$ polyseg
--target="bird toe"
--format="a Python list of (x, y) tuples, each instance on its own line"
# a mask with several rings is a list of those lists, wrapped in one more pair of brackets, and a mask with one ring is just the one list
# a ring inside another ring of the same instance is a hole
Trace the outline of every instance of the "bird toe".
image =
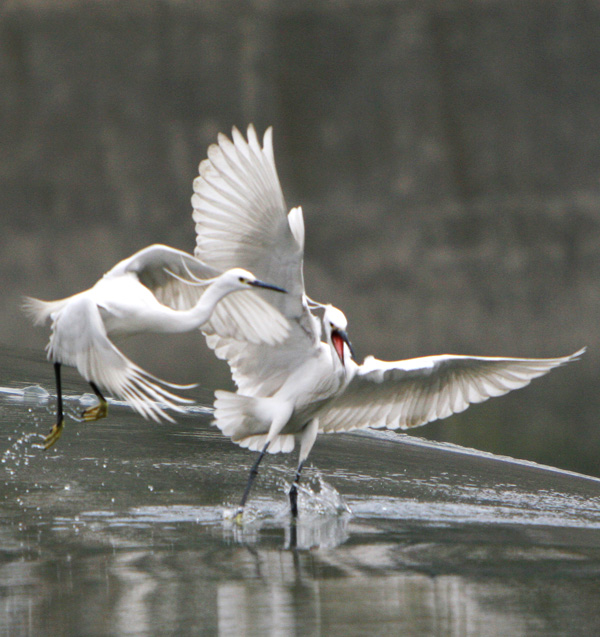
[(108, 413), (108, 406), (107, 402), (103, 401), (96, 405), (86, 409), (82, 412), (82, 416), (85, 421), (94, 421), (106, 417)]
[(57, 442), (61, 435), (64, 427), (64, 418), (57, 423), (53, 426), (49, 434), (44, 437), (44, 441), (43, 448), (46, 450), (50, 449), (53, 445)]

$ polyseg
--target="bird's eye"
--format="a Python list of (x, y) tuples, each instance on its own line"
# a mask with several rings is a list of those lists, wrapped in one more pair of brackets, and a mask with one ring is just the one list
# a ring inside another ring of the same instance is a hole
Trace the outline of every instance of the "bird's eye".
[(241, 276), (239, 278), (239, 282), (242, 283), (247, 283), (248, 281), (245, 277)]

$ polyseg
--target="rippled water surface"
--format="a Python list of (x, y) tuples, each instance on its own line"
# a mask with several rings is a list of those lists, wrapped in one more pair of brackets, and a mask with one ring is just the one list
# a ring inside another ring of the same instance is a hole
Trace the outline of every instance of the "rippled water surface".
[(291, 524), (285, 493), (294, 470), (296, 456), (268, 456), (258, 478), (243, 526), (236, 525), (229, 516), (240, 496), (254, 455), (231, 444), (210, 426), (210, 410), (198, 403), (175, 425), (148, 424), (123, 405), (112, 403), (108, 419), (88, 424), (78, 422), (80, 408), (91, 400), (84, 383), (69, 375), (66, 404), (68, 419), (63, 438), (46, 453), (36, 445), (54, 421), (54, 390), (50, 366), (25, 352), (3, 351), (0, 378), (0, 584), (1, 596), (0, 633), (10, 635), (181, 635), (192, 634), (247, 635), (592, 635), (600, 632), (600, 480), (396, 434), (323, 436), (317, 441), (300, 495), (300, 520)]

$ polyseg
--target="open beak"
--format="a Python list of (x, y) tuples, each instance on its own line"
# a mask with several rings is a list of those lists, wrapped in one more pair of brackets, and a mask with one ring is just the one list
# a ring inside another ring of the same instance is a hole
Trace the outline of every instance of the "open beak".
[(285, 289), (259, 280), (249, 281), (249, 285), (262, 288), (271, 290), (282, 293), (288, 293)]
[(347, 345), (350, 351), (351, 355), (352, 358), (355, 359), (355, 353), (353, 347), (345, 330), (338, 330), (342, 338)]
[(343, 364), (343, 342), (347, 345), (350, 351), (352, 359), (355, 359), (355, 353), (346, 331), (341, 329), (336, 329), (331, 333), (332, 341), (340, 359)]

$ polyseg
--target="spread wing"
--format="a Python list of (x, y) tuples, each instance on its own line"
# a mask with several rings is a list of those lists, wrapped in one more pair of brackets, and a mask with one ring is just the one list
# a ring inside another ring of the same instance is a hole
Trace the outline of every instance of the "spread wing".
[(235, 267), (242, 267), (252, 272), (259, 278), (284, 288), (289, 294), (272, 300), (288, 319), (296, 318), (303, 312), (302, 299), (304, 288), (302, 269), (303, 255), (303, 236), (295, 237), (288, 219), (287, 210), (275, 166), (272, 145), (272, 128), (267, 130), (261, 147), (254, 129), (251, 125), (248, 129), (248, 142), (235, 127), (230, 141), (223, 133), (219, 135), (218, 144), (210, 145), (207, 158), (199, 165), (199, 176), (194, 180), (193, 213), (197, 234), (195, 256), (206, 264), (223, 271)]
[(183, 280), (189, 280), (191, 274), (198, 279), (212, 279), (219, 275), (220, 271), (202, 262), (186, 252), (160, 244), (154, 244), (142, 249), (127, 259), (120, 262), (104, 276), (109, 277), (117, 277), (129, 272), (135, 273), (142, 284), (146, 286), (162, 304), (177, 310), (187, 310), (194, 306), (201, 297), (205, 290), (205, 286), (194, 286), (186, 284)]
[(180, 389), (185, 387), (167, 383), (150, 374), (131, 361), (116, 348), (107, 336), (98, 307), (84, 292), (73, 297), (52, 315), (52, 332), (47, 349), (49, 358), (75, 367), (86, 380), (95, 382), (123, 400), (144, 417), (158, 422), (162, 419), (174, 421), (165, 411), (166, 407), (180, 412), (184, 410), (176, 403), (186, 403), (191, 402), (172, 393), (160, 385), (166, 385)]
[(468, 406), (525, 386), (533, 379), (547, 373), (552, 369), (577, 359), (584, 353), (585, 348), (569, 356), (550, 359), (529, 359), (440, 355), (386, 363), (369, 356), (360, 367), (344, 392), (319, 414), (320, 432), (345, 431), (367, 427), (397, 429), (405, 429), (422, 425), (437, 419), (441, 419), (465, 410)]
[(262, 148), (254, 128), (249, 126), (247, 139), (234, 127), (231, 140), (221, 133), (216, 144), (210, 146), (207, 159), (201, 162), (198, 177), (194, 180), (193, 213), (197, 235), (195, 255), (205, 263), (220, 270), (238, 267), (248, 269), (260, 278), (288, 290), (286, 295), (265, 291), (257, 292), (279, 309), (290, 322), (291, 328), (289, 336), (278, 348), (256, 345), (243, 349), (240, 344), (212, 333), (217, 322), (221, 317), (221, 307), (217, 308), (216, 319), (207, 330), (207, 343), (219, 357), (228, 361), (238, 387), (246, 393), (275, 391), (281, 378), (286, 376), (291, 366), (301, 364), (305, 357), (314, 354), (320, 340), (320, 324), (309, 310), (304, 293), (303, 269), (304, 228), (301, 208), (295, 208), (288, 213), (277, 174), (273, 152), (271, 127), (265, 132)]

